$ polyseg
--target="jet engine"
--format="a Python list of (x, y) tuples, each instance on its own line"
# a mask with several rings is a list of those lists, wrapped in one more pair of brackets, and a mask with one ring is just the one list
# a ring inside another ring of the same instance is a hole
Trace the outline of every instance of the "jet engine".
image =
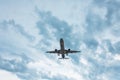
[(68, 52), (70, 52), (70, 49), (68, 49)]
[(68, 54), (70, 51), (70, 49), (68, 49), (66, 53), (67, 57), (68, 55)]
[(59, 50), (55, 49), (55, 53), (56, 52)]

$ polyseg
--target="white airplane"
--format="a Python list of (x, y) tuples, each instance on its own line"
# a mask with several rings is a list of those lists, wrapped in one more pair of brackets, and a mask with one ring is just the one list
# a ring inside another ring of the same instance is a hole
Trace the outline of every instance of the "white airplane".
[(47, 51), (47, 53), (51, 53), (58, 54), (59, 57), (60, 53), (62, 58), (58, 58), (61, 59), (67, 59), (69, 58), (65, 58), (65, 54), (68, 55), (69, 53), (73, 53), (82, 52), (80, 51), (73, 50), (69, 49), (67, 51), (64, 47), (64, 41), (61, 37), (60, 42), (60, 50), (55, 49), (54, 51)]

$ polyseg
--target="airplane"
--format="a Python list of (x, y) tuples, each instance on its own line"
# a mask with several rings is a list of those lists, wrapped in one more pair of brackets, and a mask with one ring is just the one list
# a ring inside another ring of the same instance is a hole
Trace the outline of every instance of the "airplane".
[(64, 47), (64, 41), (61, 37), (60, 40), (60, 50), (55, 49), (54, 51), (48, 51), (45, 53), (49, 53), (58, 54), (58, 57), (61, 53), (61, 58), (58, 59), (68, 59), (70, 58), (66, 58), (65, 55), (66, 53), (67, 57), (69, 53), (73, 53), (82, 52), (80, 51), (73, 50), (69, 49), (67, 51)]

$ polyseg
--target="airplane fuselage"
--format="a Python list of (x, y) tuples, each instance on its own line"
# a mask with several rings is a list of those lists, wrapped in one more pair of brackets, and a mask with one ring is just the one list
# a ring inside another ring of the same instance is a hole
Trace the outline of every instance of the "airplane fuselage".
[(61, 37), (60, 42), (60, 54), (62, 54), (62, 58), (65, 58), (65, 54), (66, 54), (64, 46), (64, 41)]
[(66, 52), (64, 46), (64, 41), (61, 37), (60, 42), (60, 54), (65, 54)]

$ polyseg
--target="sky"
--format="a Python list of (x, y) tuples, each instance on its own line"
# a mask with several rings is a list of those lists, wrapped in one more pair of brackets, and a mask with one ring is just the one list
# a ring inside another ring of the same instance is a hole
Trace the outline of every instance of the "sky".
[[(0, 79), (3, 80), (120, 80), (120, 0), (62, 0), (0, 0)], [(51, 50), (60, 49), (59, 40), (61, 38), (63, 38), (65, 43), (65, 49), (81, 50), (81, 53), (73, 54), (69, 54), (67, 57), (70, 59), (64, 60), (57, 59), (61, 56), (57, 56), (57, 54), (49, 54), (44, 52)]]

